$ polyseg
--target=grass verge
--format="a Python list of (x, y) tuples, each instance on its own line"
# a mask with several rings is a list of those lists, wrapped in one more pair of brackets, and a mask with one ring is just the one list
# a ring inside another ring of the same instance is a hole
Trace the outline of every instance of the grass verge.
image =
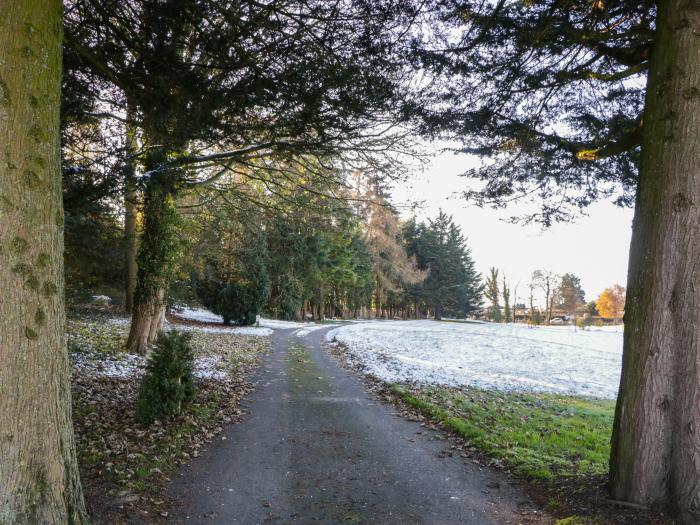
[(548, 480), (564, 476), (587, 476), (607, 474), (610, 442), (615, 405), (614, 401), (541, 394), (502, 393), (465, 388), (426, 387), (422, 389), (412, 389), (398, 385), (391, 385), (390, 390), (408, 404), (462, 437), (479, 451), (502, 462), (515, 473), (525, 478)]

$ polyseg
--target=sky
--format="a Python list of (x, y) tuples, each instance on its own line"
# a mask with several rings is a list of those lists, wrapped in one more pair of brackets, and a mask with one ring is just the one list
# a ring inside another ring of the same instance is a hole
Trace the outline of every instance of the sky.
[(476, 207), (454, 194), (466, 189), (474, 182), (459, 176), (469, 165), (469, 157), (438, 150), (421, 172), (416, 172), (393, 189), (393, 200), (400, 208), (405, 218), (413, 214), (406, 206), (413, 201), (422, 201), (423, 206), (416, 211), (416, 218), (421, 219), (436, 216), (440, 209), (451, 214), (466, 236), (478, 271), (484, 276), (492, 265), (505, 273), (513, 291), (517, 284), (517, 302), (525, 302), (530, 274), (537, 269), (551, 270), (558, 274), (572, 273), (580, 277), (587, 301), (595, 300), (603, 289), (615, 283), (626, 285), (627, 268), (633, 211), (602, 201), (590, 207), (587, 216), (580, 217), (574, 223), (558, 223), (546, 231), (539, 225), (510, 224), (503, 220), (525, 209), (522, 205), (513, 205), (503, 210)]

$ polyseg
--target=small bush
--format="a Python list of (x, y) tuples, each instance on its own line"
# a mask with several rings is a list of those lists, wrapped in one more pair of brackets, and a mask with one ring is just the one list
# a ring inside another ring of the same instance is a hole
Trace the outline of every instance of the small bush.
[(267, 301), (270, 290), (270, 281), (264, 264), (258, 259), (249, 260), (241, 267), (236, 275), (227, 275), (216, 261), (212, 259), (207, 262), (201, 276), (197, 277), (196, 286), (197, 295), (202, 304), (213, 312), (222, 316), (224, 324), (251, 325), (256, 322), (257, 316)]
[(148, 425), (156, 420), (174, 416), (180, 413), (184, 405), (193, 399), (195, 392), (193, 381), (194, 358), (190, 342), (190, 334), (174, 331), (166, 333), (161, 332), (147, 363), (146, 372), (140, 384), (136, 407), (136, 418), (140, 423)]

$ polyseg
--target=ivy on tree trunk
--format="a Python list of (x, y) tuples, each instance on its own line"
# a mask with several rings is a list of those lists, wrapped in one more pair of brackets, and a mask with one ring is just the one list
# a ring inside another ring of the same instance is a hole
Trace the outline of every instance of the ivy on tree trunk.
[(179, 220), (175, 204), (177, 193), (177, 172), (162, 167), (166, 165), (166, 157), (164, 152), (156, 149), (150, 152), (146, 165), (148, 179), (144, 193), (144, 227), (139, 246), (138, 259), (138, 275), (134, 298), (131, 327), (127, 344), (129, 351), (133, 353), (146, 354), (149, 344), (153, 343), (164, 322), (165, 306), (165, 295), (175, 268), (180, 245), (177, 233), (177, 227)]

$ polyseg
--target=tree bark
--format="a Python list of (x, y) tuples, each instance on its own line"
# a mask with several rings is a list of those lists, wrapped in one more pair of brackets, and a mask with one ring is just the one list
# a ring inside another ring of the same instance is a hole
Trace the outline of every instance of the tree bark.
[[(136, 140), (135, 130), (133, 124), (127, 124), (126, 136), (127, 148), (127, 153), (130, 157), (125, 167), (124, 207), (125, 211), (124, 228), (124, 239), (126, 251), (125, 311), (132, 314), (134, 292), (136, 285), (138, 268), (137, 263), (137, 228), (138, 206), (138, 193), (136, 181), (136, 164), (134, 155), (138, 147)], [(133, 118), (132, 111), (127, 110), (127, 120)]]
[(700, 266), (700, 86), (700, 3), (670, 0), (659, 4), (656, 38), (651, 60), (644, 117), (644, 135), (630, 257), (624, 340), (623, 367), (612, 441), (610, 482), (613, 498), (645, 505), (667, 506), (678, 512), (685, 523), (700, 523)]
[(86, 524), (87, 518), (80, 485), (71, 416), (70, 374), (65, 335), (61, 174), (59, 125), (62, 45), (61, 2), (57, 0), (0, 0), (0, 141), (3, 149), (0, 165), (0, 330), (0, 524)]
[(375, 300), (376, 302), (375, 307), (376, 311), (375, 316), (378, 320), (381, 316), (381, 288), (378, 283), (376, 289), (376, 296)]

